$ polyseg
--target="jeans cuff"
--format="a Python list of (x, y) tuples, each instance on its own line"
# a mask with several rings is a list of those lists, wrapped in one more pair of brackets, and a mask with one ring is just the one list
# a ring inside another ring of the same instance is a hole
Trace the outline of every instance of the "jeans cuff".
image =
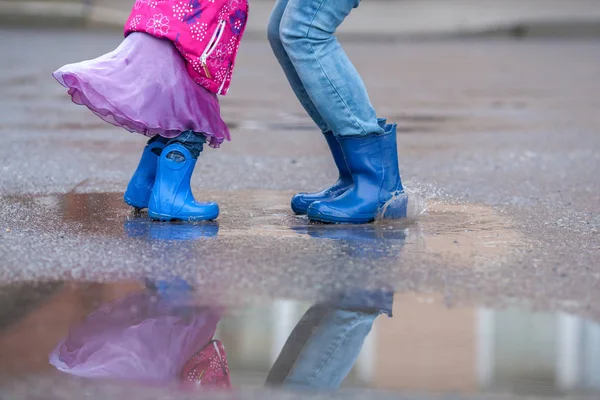
[(168, 141), (167, 145), (178, 143), (185, 147), (191, 154), (193, 158), (198, 158), (203, 149), (204, 144), (207, 142), (206, 136), (204, 134), (190, 130), (188, 130), (183, 132), (178, 136)]
[(149, 145), (155, 142), (159, 142), (166, 145), (169, 141), (171, 139), (163, 137), (159, 135), (156, 135), (154, 136), (148, 140), (147, 145)]

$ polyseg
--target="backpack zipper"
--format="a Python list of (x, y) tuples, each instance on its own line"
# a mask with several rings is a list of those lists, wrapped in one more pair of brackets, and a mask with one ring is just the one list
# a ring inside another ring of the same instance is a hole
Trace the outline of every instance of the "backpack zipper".
[(200, 57), (201, 64), (208, 79), (212, 79), (212, 75), (211, 75), (207, 65), (207, 59), (212, 53), (216, 48), (216, 44), (220, 41), (224, 31), (225, 27), (226, 21), (222, 20), (219, 23), (209, 42), (204, 51)]
[(222, 92), (225, 84), (229, 76), (231, 69), (231, 63), (230, 63), (226, 74), (218, 90), (218, 94), (223, 94)]
[(224, 364), (223, 361), (223, 359), (220, 350), (218, 346), (217, 341), (213, 341), (213, 345), (217, 353), (219, 360), (222, 363), (220, 364)]

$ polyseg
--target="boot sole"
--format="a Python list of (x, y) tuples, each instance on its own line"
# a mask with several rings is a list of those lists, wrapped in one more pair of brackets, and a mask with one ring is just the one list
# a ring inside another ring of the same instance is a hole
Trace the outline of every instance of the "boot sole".
[(165, 222), (178, 221), (211, 221), (216, 219), (219, 214), (214, 215), (200, 216), (178, 217), (170, 215), (156, 213), (154, 212), (148, 211), (148, 215), (152, 220)]
[(148, 208), (148, 204), (145, 204), (145, 205), (137, 203), (126, 197), (124, 197), (124, 202), (128, 205), (138, 210), (142, 210), (143, 209)]
[(366, 224), (374, 222), (375, 218), (374, 217), (356, 218), (352, 219), (341, 217), (328, 216), (318, 215), (309, 215), (309, 220), (312, 221), (331, 224)]

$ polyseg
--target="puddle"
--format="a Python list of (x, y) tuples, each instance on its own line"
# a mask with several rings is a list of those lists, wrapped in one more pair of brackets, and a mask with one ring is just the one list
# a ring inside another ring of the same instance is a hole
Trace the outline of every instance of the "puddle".
[[(419, 290), (446, 292), (449, 304), (471, 295), (459, 293), (466, 287), (478, 288), (481, 274), (502, 273), (502, 268), (528, 243), (512, 227), (511, 220), (484, 205), (451, 205), (429, 201), (428, 212), (415, 221), (380, 221), (374, 224), (351, 226), (328, 225), (309, 223), (306, 218), (293, 215), (288, 207), (291, 193), (257, 190), (236, 192), (204, 192), (202, 197), (220, 202), (222, 213), (217, 221), (206, 223), (159, 223), (149, 220), (146, 214), (136, 215), (124, 204), (120, 193), (70, 194), (32, 197), (3, 197), (0, 203), (0, 238), (4, 262), (0, 267), (0, 279), (5, 283), (72, 280), (95, 282), (111, 282), (166, 278), (176, 275), (203, 287), (207, 296), (212, 296), (229, 305), (237, 305), (259, 300), (280, 297), (311, 301), (324, 298), (332, 291), (358, 288), (371, 289), (388, 288), (399, 292)], [(498, 296), (503, 292), (494, 287), (486, 289)], [(486, 282), (511, 283), (487, 278)]]
[[(489, 206), (473, 204), (465, 205), (455, 205), (431, 201), (427, 202), (427, 212), (412, 220), (382, 220), (372, 224), (360, 226), (327, 225), (310, 223), (305, 217), (294, 216), (289, 209), (289, 199), (292, 193), (274, 191), (256, 190), (252, 191), (225, 192), (205, 191), (202, 197), (219, 202), (222, 212), (217, 221), (207, 224), (179, 223), (174, 224), (156, 223), (150, 221), (145, 213), (136, 215), (124, 204), (120, 193), (72, 193), (61, 195), (15, 198), (5, 196), (2, 202), (5, 206), (18, 208), (22, 214), (27, 215), (27, 221), (10, 220), (10, 214), (4, 216), (3, 225), (9, 230), (14, 229), (18, 231), (26, 229), (45, 234), (61, 230), (64, 239), (93, 235), (119, 240), (140, 239), (174, 241), (190, 240), (189, 246), (194, 246), (194, 240), (204, 238), (251, 240), (259, 238), (264, 242), (279, 242), (284, 239), (300, 242), (305, 246), (311, 246), (315, 239), (324, 239), (323, 243), (331, 245), (340, 240), (364, 247), (365, 252), (380, 247), (397, 246), (397, 256), (413, 254), (419, 257), (442, 258), (450, 264), (462, 267), (475, 267), (487, 261), (499, 261), (518, 248), (525, 248), (527, 242), (512, 226), (511, 220)], [(413, 214), (420, 214), (425, 204), (415, 205), (412, 200), (408, 202)], [(218, 240), (210, 244), (217, 247)]]
[(428, 216), (422, 221), (424, 233), (423, 239), (430, 254), (444, 257), (451, 260), (456, 266), (467, 265), (481, 266), (508, 255), (510, 249), (529, 249), (530, 245), (522, 234), (513, 229), (513, 224), (511, 220), (501, 215), (491, 207), (480, 205), (466, 205), (432, 203)]
[[(175, 285), (169, 290), (150, 291), (137, 281), (108, 284), (63, 283), (47, 286), (12, 288), (10, 297), (2, 297), (1, 310), (7, 309), (6, 298), (19, 298), (18, 312), (0, 313), (0, 380), (4, 384), (26, 378), (32, 383), (27, 388), (17, 385), (22, 394), (44, 388), (47, 376), (64, 386), (73, 374), (86, 377), (84, 381), (98, 382), (99, 378), (131, 381), (134, 389), (142, 381), (169, 388), (171, 399), (184, 394), (177, 386), (182, 367), (197, 351), (205, 346), (215, 329), (215, 338), (224, 344), (232, 383), (238, 398), (245, 398), (263, 387), (268, 377), (279, 384), (291, 365), (297, 366), (286, 373), (304, 388), (334, 340), (346, 351), (337, 362), (336, 371), (349, 371), (341, 386), (351, 390), (370, 389), (406, 393), (463, 394), (467, 395), (498, 394), (520, 396), (530, 395), (559, 397), (567, 394), (600, 393), (600, 323), (564, 313), (534, 312), (524, 303), (504, 309), (493, 309), (470, 305), (447, 308), (441, 294), (408, 294), (396, 296), (393, 303), (393, 318), (381, 315), (375, 319), (370, 332), (350, 326), (344, 315), (370, 315), (370, 311), (357, 311), (333, 302), (326, 305), (312, 302), (281, 299), (222, 309), (211, 303), (185, 302), (185, 306), (155, 316), (153, 311), (158, 301), (180, 306), (188, 289)], [(202, 318), (185, 337), (198, 343), (191, 345), (181, 342), (181, 331)], [(337, 386), (334, 374), (318, 381), (322, 388)], [(337, 342), (336, 329), (346, 329), (345, 342)], [(221, 313), (222, 318), (206, 319), (209, 312)], [(52, 353), (54, 363), (67, 373), (59, 372), (48, 360)], [(147, 334), (142, 334), (144, 323), (153, 327)], [(85, 358), (73, 358), (79, 352), (85, 352)], [(130, 322), (122, 315), (136, 315)], [(172, 318), (169, 326), (161, 318)]]

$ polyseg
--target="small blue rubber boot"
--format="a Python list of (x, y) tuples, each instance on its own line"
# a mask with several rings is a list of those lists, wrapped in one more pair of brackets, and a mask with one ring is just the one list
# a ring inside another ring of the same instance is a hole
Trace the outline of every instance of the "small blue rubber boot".
[(124, 194), (124, 201), (129, 205), (139, 210), (147, 208), (154, 183), (157, 169), (158, 155), (166, 144), (158, 140), (148, 144), (144, 149), (138, 166), (130, 181)]
[[(352, 178), (345, 161), (340, 144), (335, 136), (331, 132), (323, 133), (339, 172), (339, 177), (336, 183), (320, 192), (312, 193), (299, 193), (294, 196), (291, 201), (291, 207), (294, 213), (298, 215), (305, 215), (310, 205), (317, 201), (330, 200), (342, 194), (352, 186), (353, 182)], [(383, 129), (386, 124), (386, 119), (380, 117), (377, 122)]]
[(144, 279), (146, 288), (155, 293), (158, 298), (153, 300), (162, 302), (158, 305), (163, 311), (174, 312), (172, 311), (184, 312), (188, 310), (192, 312), (195, 306), (194, 301), (194, 287), (186, 280), (176, 276), (172, 277), (165, 277), (155, 280), (148, 278)]
[(162, 221), (171, 221), (176, 220), (189, 221), (215, 220), (219, 214), (219, 207), (215, 202), (205, 203), (199, 203), (195, 201), (190, 184), (193, 171), (197, 161), (184, 146), (178, 143), (173, 143), (164, 148), (159, 159), (155, 183), (150, 198), (148, 209), (148, 214), (152, 219)]
[(396, 124), (385, 126), (385, 133), (381, 135), (373, 134), (365, 136), (342, 137), (338, 139), (354, 182), (353, 187), (340, 196), (332, 200), (316, 202), (311, 205), (308, 210), (308, 216), (310, 220), (328, 223), (342, 223), (361, 224), (373, 222), (379, 215), (390, 213), (397, 218), (406, 217), (408, 199), (403, 189), (399, 172), (396, 142)]

